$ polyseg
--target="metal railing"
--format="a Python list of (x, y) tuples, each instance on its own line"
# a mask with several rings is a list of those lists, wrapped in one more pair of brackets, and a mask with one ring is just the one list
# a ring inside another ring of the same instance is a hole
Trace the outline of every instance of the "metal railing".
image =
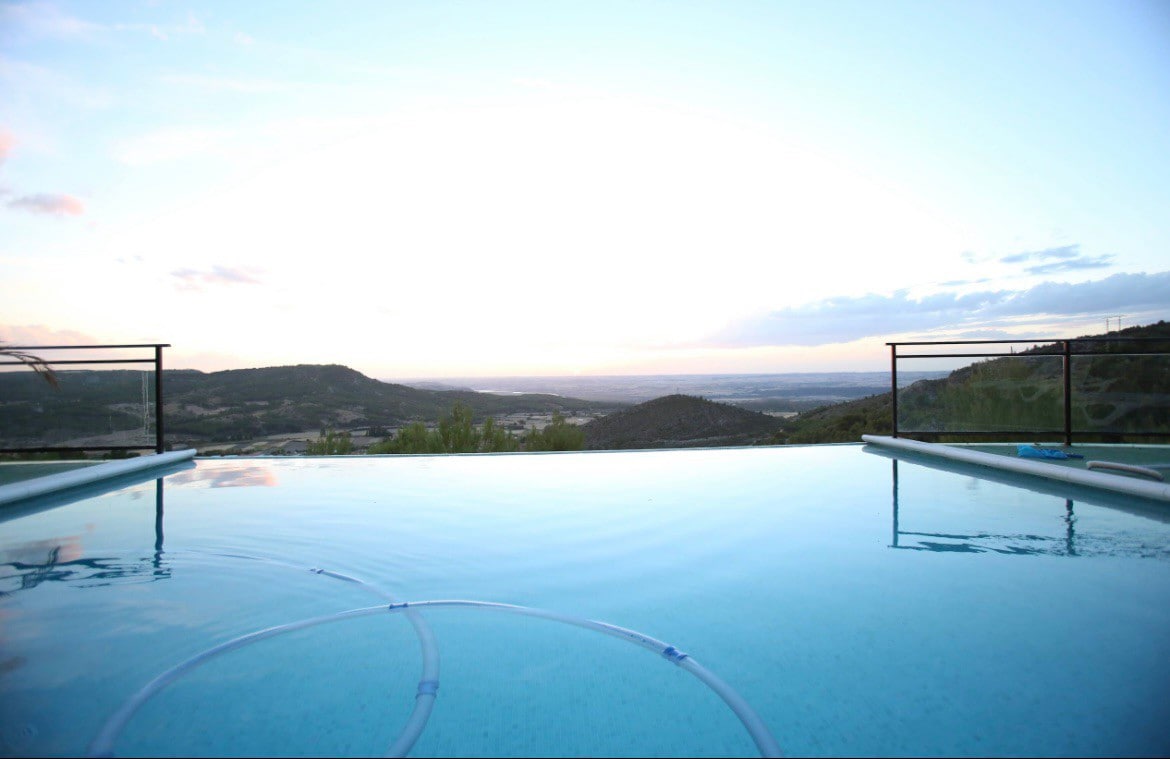
[[(1163, 350), (1101, 350), (1102, 347), (1130, 344), (1145, 345), (1170, 343), (1170, 337), (1119, 337), (1034, 340), (980, 340), (889, 342), (891, 361), (892, 436), (911, 435), (950, 436), (983, 436), (1033, 434), (1061, 434), (1065, 445), (1071, 445), (1075, 436), (1123, 435), (1133, 437), (1170, 437), (1170, 430), (1128, 430), (1117, 432), (1106, 430), (1086, 430), (1078, 431), (1073, 429), (1073, 401), (1072, 364), (1075, 356), (1122, 357), (1149, 356), (1170, 356), (1170, 352)], [(1060, 358), (1061, 364), (1060, 372), (1063, 427), (1059, 429), (1018, 429), (944, 430), (900, 429), (899, 422), (898, 361), (908, 359), (1004, 358), (1031, 359), (1045, 358)], [(899, 353), (899, 347), (976, 346), (982, 345), (1024, 345), (1043, 346), (1027, 351), (978, 351), (974, 349), (962, 349), (958, 352), (937, 353), (933, 352)]]
[[(163, 348), (171, 347), (170, 344), (127, 344), (113, 345), (103, 344), (99, 345), (39, 345), (27, 346), (5, 345), (3, 350), (34, 353), (40, 361), (18, 360), (0, 360), (0, 366), (29, 366), (32, 362), (48, 368), (65, 365), (149, 364), (154, 366), (155, 430), (155, 440), (153, 446), (156, 453), (164, 453), (163, 372)], [(122, 358), (44, 359), (39, 353), (46, 351), (107, 350), (131, 350), (136, 349), (153, 349), (153, 358)], [(151, 445), (109, 445), (101, 444), (89, 446), (56, 446), (0, 447), (0, 452), (10, 453), (25, 452), (78, 452), (96, 450), (119, 451), (150, 449)]]

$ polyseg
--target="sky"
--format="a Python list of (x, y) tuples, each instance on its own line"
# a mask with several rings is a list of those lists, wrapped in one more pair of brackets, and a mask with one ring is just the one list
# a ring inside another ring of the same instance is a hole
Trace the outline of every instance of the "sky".
[(139, 2), (0, 2), (0, 341), (21, 345), (167, 343), (166, 365), (207, 371), (292, 364), (342, 364), (382, 379), (459, 377), (879, 370), (888, 367), (887, 341), (1071, 337), (1170, 318), (1170, 2), (1105, 1), (625, 2), (587, 1)]

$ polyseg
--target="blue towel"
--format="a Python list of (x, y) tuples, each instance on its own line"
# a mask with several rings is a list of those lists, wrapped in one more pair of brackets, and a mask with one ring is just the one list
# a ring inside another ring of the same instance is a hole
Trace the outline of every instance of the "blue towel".
[(1065, 460), (1075, 458), (1084, 458), (1079, 454), (1072, 454), (1058, 449), (1040, 448), (1033, 445), (1022, 444), (1017, 446), (1017, 453), (1019, 457), (1030, 458)]

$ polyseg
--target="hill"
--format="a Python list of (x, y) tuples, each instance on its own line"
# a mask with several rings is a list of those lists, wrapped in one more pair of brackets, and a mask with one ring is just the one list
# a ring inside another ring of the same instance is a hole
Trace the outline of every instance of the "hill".
[[(471, 409), (476, 420), (516, 413), (560, 413), (567, 416), (608, 412), (620, 405), (538, 394), (500, 396), (464, 390), (426, 390), (376, 380), (341, 365), (299, 365), (222, 371), (207, 373), (191, 370), (164, 370), (164, 407), (167, 443), (183, 445), (248, 440), (270, 435), (327, 429), (390, 428), (414, 421), (434, 422), (460, 401)], [(61, 445), (71, 440), (123, 430), (142, 430), (153, 418), (153, 407), (141, 402), (146, 374), (139, 371), (58, 371), (59, 389), (53, 390), (31, 372), (0, 372), (0, 443), (6, 446)]]
[(584, 425), (586, 449), (620, 449), (747, 445), (767, 440), (780, 429), (780, 420), (764, 414), (696, 397), (676, 394), (662, 397), (596, 419)]
[[(1058, 345), (1048, 344), (1020, 352), (1017, 356), (987, 359), (956, 370), (944, 378), (920, 380), (899, 393), (899, 429), (922, 431), (941, 440), (973, 440), (972, 436), (947, 436), (947, 432), (988, 430), (988, 438), (1003, 439), (995, 430), (1059, 430), (1063, 428), (1062, 361)], [(1138, 344), (1122, 341), (1091, 344), (1101, 355), (1073, 355), (1073, 428), (1082, 440), (1089, 433), (1104, 441), (1129, 441), (1127, 433), (1163, 430), (1170, 438), (1170, 356), (1137, 355)], [(857, 442), (862, 434), (891, 434), (892, 395), (888, 392), (822, 407), (785, 421), (783, 432), (774, 442), (801, 443)], [(1170, 352), (1170, 324), (1165, 321), (1102, 335), (1084, 336), (1075, 339), (1098, 340), (1118, 337), (1151, 339), (1157, 342), (1141, 344), (1140, 351)], [(1074, 345), (1074, 352), (1090, 344)]]

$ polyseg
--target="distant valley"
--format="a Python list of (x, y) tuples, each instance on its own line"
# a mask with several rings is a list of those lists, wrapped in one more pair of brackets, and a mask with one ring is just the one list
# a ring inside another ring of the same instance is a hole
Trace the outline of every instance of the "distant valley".
[[(832, 403), (860, 398), (890, 390), (889, 372), (821, 372), (814, 373), (570, 376), (540, 377), (500, 377), (444, 379), (401, 379), (392, 381), (414, 387), (435, 390), (456, 390), (485, 392), (502, 395), (531, 393), (552, 394), (576, 399), (627, 404), (635, 404), (670, 395), (698, 396), (709, 400), (767, 412), (797, 412)], [(921, 372), (899, 372), (899, 386), (903, 387), (919, 380), (945, 377), (949, 371)]]

